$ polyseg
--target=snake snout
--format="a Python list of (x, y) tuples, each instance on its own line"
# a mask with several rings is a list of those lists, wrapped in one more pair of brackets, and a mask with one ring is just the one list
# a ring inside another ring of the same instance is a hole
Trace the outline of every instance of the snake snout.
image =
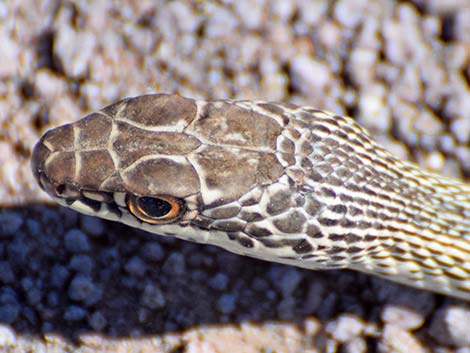
[(65, 188), (65, 184), (57, 184), (50, 178), (46, 172), (46, 161), (50, 158), (51, 152), (47, 146), (43, 143), (41, 139), (34, 147), (32, 153), (31, 164), (32, 172), (40, 187), (40, 188), (51, 196), (56, 197), (60, 195)]
[(75, 171), (75, 160), (74, 153), (70, 151), (73, 141), (73, 132), (69, 124), (59, 127), (60, 131), (51, 130), (45, 133), (33, 148), (31, 159), (31, 168), (34, 176), (42, 190), (43, 190), (53, 197), (65, 198), (74, 196), (75, 192), (69, 192), (74, 188), (69, 173)]
[(78, 188), (76, 188), (71, 184), (63, 182), (56, 182), (48, 175), (46, 163), (52, 153), (40, 140), (33, 148), (31, 163), (32, 172), (40, 187), (40, 188), (53, 197), (66, 198), (75, 197), (73, 196), (79, 195)]
[(50, 183), (44, 175), (45, 166), (45, 162), (50, 154), (50, 150), (42, 143), (41, 139), (34, 147), (32, 153), (31, 162), (31, 166), (32, 172), (34, 176), (41, 188), (46, 191), (47, 187)]

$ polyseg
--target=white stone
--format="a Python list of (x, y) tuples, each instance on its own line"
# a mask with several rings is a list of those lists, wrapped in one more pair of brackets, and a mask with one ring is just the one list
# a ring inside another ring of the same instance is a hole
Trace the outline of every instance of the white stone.
[(422, 314), (414, 310), (401, 306), (392, 305), (388, 304), (390, 305), (386, 305), (381, 314), (381, 318), (385, 323), (392, 324), (399, 326), (404, 329), (409, 330), (413, 330), (419, 328), (423, 325), (425, 318)]
[(4, 347), (14, 345), (16, 341), (16, 337), (15, 333), (11, 327), (10, 329), (10, 326), (4, 324), (0, 324), (0, 347)]
[(336, 320), (327, 324), (326, 331), (331, 334), (334, 339), (340, 342), (347, 342), (359, 336), (363, 332), (364, 328), (364, 324), (362, 320), (358, 317), (350, 314), (343, 314)]

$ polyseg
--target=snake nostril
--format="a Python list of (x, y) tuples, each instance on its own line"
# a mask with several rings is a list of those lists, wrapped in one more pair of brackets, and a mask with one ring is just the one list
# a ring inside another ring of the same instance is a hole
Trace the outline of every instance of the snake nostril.
[(62, 198), (69, 199), (78, 199), (82, 198), (82, 196), (79, 188), (75, 185), (71, 183), (65, 182), (66, 183), (61, 183), (54, 185), (54, 190), (55, 196)]
[(64, 184), (60, 184), (56, 186), (55, 189), (56, 194), (59, 196), (63, 195), (66, 189), (66, 185)]

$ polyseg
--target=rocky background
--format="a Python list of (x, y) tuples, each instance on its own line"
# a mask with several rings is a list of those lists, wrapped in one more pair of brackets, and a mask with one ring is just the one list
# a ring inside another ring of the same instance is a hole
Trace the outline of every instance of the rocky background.
[(286, 101), (313, 106), (352, 116), (370, 129), (375, 138), (401, 158), (413, 160), (429, 170), (470, 181), (470, 0), (350, 0), (328, 1), (315, 0), (125, 1), (17, 1), (0, 1), (0, 352), (343, 352), (470, 352), (470, 303), (404, 287), (361, 274), (346, 271), (316, 272), (271, 264), (237, 256), (212, 247), (155, 236), (56, 207), (40, 192), (29, 170), (29, 154), (35, 142), (46, 129), (70, 121), (121, 98), (151, 92), (169, 92), (197, 98), (236, 98)]

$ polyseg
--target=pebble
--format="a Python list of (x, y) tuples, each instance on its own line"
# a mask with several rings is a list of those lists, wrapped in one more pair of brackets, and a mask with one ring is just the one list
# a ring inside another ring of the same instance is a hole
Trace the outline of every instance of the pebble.
[(77, 31), (67, 26), (61, 26), (61, 30), (57, 34), (54, 47), (54, 52), (61, 61), (61, 63), (67, 75), (70, 77), (76, 78), (83, 77), (86, 73), (89, 63), (92, 59), (93, 53), (97, 44), (97, 38), (94, 33), (87, 31)]
[(36, 312), (36, 310), (31, 307), (27, 306), (22, 308), (22, 317), (23, 315), (28, 322), (28, 323), (34, 326), (36, 326), (39, 322), (39, 318)]
[(238, 0), (233, 3), (235, 10), (238, 14), (241, 24), (249, 30), (259, 30), (264, 21), (264, 18), (266, 14), (265, 4), (265, 0), (259, 0), (255, 2), (248, 0)]
[(414, 123), (414, 129), (417, 133), (421, 133), (423, 135), (421, 142), (425, 141), (423, 137), (429, 137), (430, 144), (424, 147), (432, 148), (432, 146), (436, 145), (436, 140), (443, 132), (443, 127), (437, 116), (429, 110), (423, 107), (418, 115), (416, 120)]
[(71, 321), (73, 322), (82, 320), (86, 315), (87, 314), (86, 310), (78, 306), (72, 305), (65, 310), (65, 311), (63, 316), (66, 321)]
[(343, 39), (341, 29), (341, 27), (335, 23), (329, 22), (323, 22), (318, 31), (318, 35), (320, 43), (328, 50), (334, 51), (341, 47), (341, 42)]
[(422, 314), (404, 306), (386, 305), (381, 313), (381, 317), (382, 321), (388, 324), (392, 324), (400, 327), (406, 330), (414, 330), (419, 328), (423, 325), (425, 318)]
[(20, 314), (21, 308), (19, 304), (15, 304), (11, 303), (13, 304), (0, 304), (0, 314), (1, 322), (8, 324), (11, 324), (15, 322)]
[(465, 43), (470, 43), (470, 25), (468, 20), (470, 17), (470, 7), (467, 2), (467, 7), (463, 6), (456, 12), (454, 30), (455, 30), (456, 38), (461, 41)]
[(51, 322), (45, 321), (41, 326), (41, 331), (44, 332), (50, 332), (54, 331), (55, 327), (54, 326)]
[(298, 55), (292, 59), (291, 66), (291, 76), (292, 84), (298, 91), (308, 95), (314, 92), (318, 92), (326, 90), (326, 87), (330, 85), (332, 81), (330, 69), (327, 65), (308, 55)]
[(186, 261), (187, 265), (191, 268), (194, 268), (203, 267), (208, 257), (203, 254), (197, 252), (191, 251), (187, 251), (185, 245), (182, 250), (186, 255)]
[(211, 288), (217, 290), (222, 291), (226, 290), (229, 282), (229, 278), (223, 273), (218, 272), (214, 277), (210, 278), (208, 283)]
[(32, 245), (25, 240), (21, 233), (18, 233), (13, 240), (9, 240), (7, 245), (8, 253), (8, 258), (11, 259), (13, 266), (24, 266), (26, 265), (32, 270), (38, 266), (38, 262), (35, 261), (35, 258), (31, 258), (30, 253)]
[(378, 59), (378, 54), (376, 50), (372, 50), (368, 48), (364, 47), (356, 47), (350, 54), (350, 59), (348, 62), (348, 70), (354, 83), (360, 85), (364, 85), (373, 82), (374, 76), (374, 72), (369, 68), (375, 66)]
[(72, 280), (69, 286), (68, 293), (71, 300), (85, 302), (89, 304), (96, 302), (101, 298), (101, 292), (90, 277), (81, 274), (77, 274)]
[[(468, 116), (462, 116), (458, 119), (453, 120), (450, 126), (450, 128), (453, 134), (453, 136), (455, 136), (459, 143), (464, 144), (468, 143), (470, 140), (470, 108), (468, 114)], [(470, 96), (470, 91), (469, 94)]]
[(145, 274), (147, 270), (147, 266), (145, 262), (138, 256), (134, 256), (125, 264), (124, 268), (127, 272), (133, 276), (139, 277), (143, 277)]
[(281, 266), (273, 266), (268, 274), (271, 281), (274, 286), (280, 291), (283, 298), (291, 296), (298, 286), (303, 278), (301, 271), (291, 267)]
[(439, 172), (444, 168), (446, 162), (446, 158), (445, 157), (442, 153), (438, 151), (435, 151), (430, 153), (426, 154), (425, 158), (425, 162), (424, 162), (428, 170)]
[(142, 304), (150, 309), (157, 309), (165, 307), (166, 301), (165, 296), (163, 292), (160, 287), (153, 284), (147, 284), (145, 287), (141, 297)]
[(277, 306), (277, 311), (278, 315), (281, 320), (292, 320), (295, 318), (296, 314), (296, 301), (294, 297), (285, 297), (285, 298), (281, 300)]
[(65, 247), (69, 252), (76, 253), (81, 253), (90, 251), (91, 247), (87, 235), (79, 229), (72, 229), (65, 234), (64, 239), (64, 243)]
[(234, 31), (237, 25), (236, 19), (233, 14), (226, 10), (222, 8), (217, 8), (217, 16), (213, 15), (208, 17), (206, 25), (206, 34), (209, 38), (224, 37), (229, 37), (230, 33)]
[(14, 212), (4, 212), (0, 214), (0, 238), (8, 238), (14, 236), (18, 232), (22, 225), (23, 225), (24, 221), (23, 217), (19, 214)]
[(62, 288), (68, 279), (70, 275), (70, 271), (65, 266), (61, 265), (54, 265), (52, 268), (50, 278), (50, 282), (52, 286), (58, 288)]
[(101, 331), (106, 327), (108, 323), (105, 316), (99, 311), (95, 311), (90, 317), (88, 321), (89, 325), (95, 330), (97, 331)]
[(223, 314), (229, 314), (233, 313), (236, 308), (236, 305), (237, 299), (236, 295), (229, 293), (231, 294), (224, 294), (220, 296), (216, 303), (216, 307), (219, 312)]
[(379, 351), (398, 353), (426, 353), (426, 351), (423, 347), (419, 340), (410, 333), (402, 328), (398, 326), (390, 324), (384, 326), (382, 335), (381, 340), (382, 350)]
[(364, 353), (368, 352), (368, 348), (366, 340), (362, 337), (356, 337), (345, 343), (344, 348), (345, 353)]
[(82, 254), (77, 254), (79, 255), (74, 255), (71, 259), (68, 266), (70, 270), (74, 270), (85, 275), (91, 275), (94, 266), (94, 262), (92, 258), (90, 256)]
[(456, 347), (470, 346), (470, 307), (462, 306), (454, 306), (450, 305), (440, 309), (434, 314), (428, 334), (441, 344), (447, 345), (458, 346)]
[(257, 292), (265, 293), (269, 290), (271, 289), (270, 285), (266, 278), (260, 277), (255, 277), (252, 282), (251, 286), (249, 287), (253, 290)]
[(329, 318), (335, 313), (337, 304), (339, 300), (338, 296), (339, 295), (333, 292), (328, 292), (323, 298), (321, 305), (317, 308), (316, 314), (321, 320), (325, 320)]
[(14, 289), (8, 286), (4, 286), (0, 288), (0, 314), (1, 322), (5, 323), (10, 324), (16, 321), (21, 311), (21, 308), (18, 302), (17, 295)]
[(365, 13), (365, 8), (367, 5), (367, 1), (363, 0), (341, 0), (336, 3), (334, 9), (334, 15), (336, 19), (342, 25), (347, 28), (351, 28), (355, 27), (359, 24), (363, 17)]
[(146, 242), (143, 247), (141, 252), (144, 259), (148, 261), (158, 262), (163, 260), (165, 256), (165, 252), (163, 248), (160, 243), (155, 241), (150, 241), (152, 242)]
[(57, 212), (49, 208), (45, 208), (41, 214), (41, 224), (43, 224), (48, 229), (52, 228), (58, 230), (62, 230), (63, 222), (61, 215)]
[(272, 3), (272, 10), (274, 15), (278, 17), (281, 21), (281, 22), (285, 22), (292, 17), (295, 11), (295, 6), (294, 2), (286, 1), (278, 1)]
[[(173, 24), (177, 25), (180, 31), (187, 33), (194, 33), (197, 29), (200, 23), (201, 19), (195, 16), (189, 4), (182, 1), (176, 1), (168, 4), (168, 11), (174, 16), (176, 20)], [(172, 33), (174, 31), (170, 28), (168, 33)], [(161, 14), (164, 14), (163, 10)], [(171, 26), (172, 23), (168, 23)]]
[(67, 88), (66, 82), (60, 77), (55, 73), (47, 69), (42, 69), (37, 71), (34, 77), (34, 90), (40, 94), (45, 100), (51, 101), (60, 97)]
[(303, 306), (304, 313), (308, 314), (316, 312), (318, 308), (322, 305), (326, 292), (325, 282), (317, 280), (309, 284), (308, 288), (305, 302)]
[(4, 287), (0, 287), (0, 303), (16, 303), (17, 301), (17, 296), (18, 296), (16, 292), (12, 287), (8, 286), (2, 286)]
[(42, 300), (43, 294), (41, 289), (36, 287), (33, 287), (28, 290), (27, 291), (26, 297), (28, 304), (35, 306), (40, 304)]
[(364, 330), (365, 326), (363, 321), (358, 317), (354, 315), (347, 314), (343, 314), (337, 319), (327, 324), (326, 328), (326, 332), (330, 334), (334, 339), (340, 342), (348, 342), (361, 335)]
[(15, 275), (13, 271), (9, 262), (7, 261), (0, 261), (0, 283), (7, 284), (11, 283), (15, 281)]
[(409, 66), (405, 68), (405, 71), (399, 76), (397, 84), (393, 88), (394, 90), (400, 97), (409, 102), (418, 102), (423, 99), (423, 90), (420, 78), (420, 72), (418, 67)]
[(81, 219), (81, 221), (82, 229), (88, 234), (92, 236), (97, 237), (101, 236), (104, 232), (105, 228), (105, 224), (103, 220), (97, 217), (95, 217), (83, 215)]
[(310, 316), (305, 319), (303, 323), (303, 329), (308, 338), (312, 338), (320, 332), (323, 328), (323, 324), (317, 319), (312, 316)]
[(189, 273), (190, 278), (194, 280), (194, 282), (204, 283), (208, 283), (209, 279), (209, 274), (205, 271), (201, 269), (196, 269), (189, 272), (190, 274)]
[(321, 1), (300, 1), (298, 5), (299, 5), (298, 13), (299, 17), (299, 22), (304, 23), (305, 27), (307, 27), (315, 25), (322, 21), (327, 15), (327, 13), (329, 10), (329, 4), (326, 0), (325, 2)]
[(1, 28), (5, 30), (0, 30), (0, 51), (2, 54), (0, 57), (0, 78), (5, 79), (8, 77), (14, 76), (19, 70), (20, 63), (18, 59), (20, 52), (20, 48), (17, 43), (8, 33), (5, 28)]
[(57, 307), (55, 306), (59, 305), (59, 295), (57, 291), (50, 291), (47, 295), (47, 304), (52, 307)]
[(436, 0), (429, 0), (424, 3), (426, 10), (433, 14), (444, 15), (448, 15), (452, 13), (458, 12), (467, 4), (467, 0), (454, 0), (450, 1)]
[(12, 328), (6, 325), (2, 324), (0, 324), (0, 347), (4, 347), (5, 348), (8, 346), (14, 345), (16, 342), (16, 337), (15, 333)]
[[(364, 18), (364, 21), (358, 29), (359, 30), (359, 34), (357, 39), (357, 43), (353, 49), (352, 47), (352, 53), (354, 53), (356, 49), (370, 51), (370, 53), (366, 54), (367, 56), (372, 55), (368, 58), (376, 57), (378, 59), (379, 55), (379, 51), (381, 50), (383, 43), (380, 38), (380, 31), (382, 30), (383, 22), (380, 18), (369, 16)], [(381, 61), (375, 59), (374, 62), (368, 61), (375, 68), (381, 64)], [(362, 81), (362, 84), (367, 84), (367, 81)], [(388, 9), (383, 12), (389, 12), (392, 10)], [(358, 70), (363, 70), (366, 68), (363, 67)], [(359, 63), (364, 63), (364, 61), (360, 60)], [(354, 65), (355, 70), (359, 68)], [(375, 70), (370, 70), (373, 74)]]
[(28, 231), (29, 234), (34, 237), (37, 238), (42, 234), (41, 224), (36, 220), (32, 219), (28, 219), (26, 222), (26, 224)]
[(391, 125), (391, 112), (385, 105), (387, 90), (383, 85), (371, 85), (360, 95), (359, 102), (359, 108), (358, 121), (369, 126), (369, 129), (377, 133), (389, 132)]
[(180, 275), (184, 274), (186, 270), (186, 266), (185, 259), (184, 255), (181, 253), (175, 252), (170, 254), (170, 255), (165, 262), (162, 268), (163, 272), (167, 274)]

